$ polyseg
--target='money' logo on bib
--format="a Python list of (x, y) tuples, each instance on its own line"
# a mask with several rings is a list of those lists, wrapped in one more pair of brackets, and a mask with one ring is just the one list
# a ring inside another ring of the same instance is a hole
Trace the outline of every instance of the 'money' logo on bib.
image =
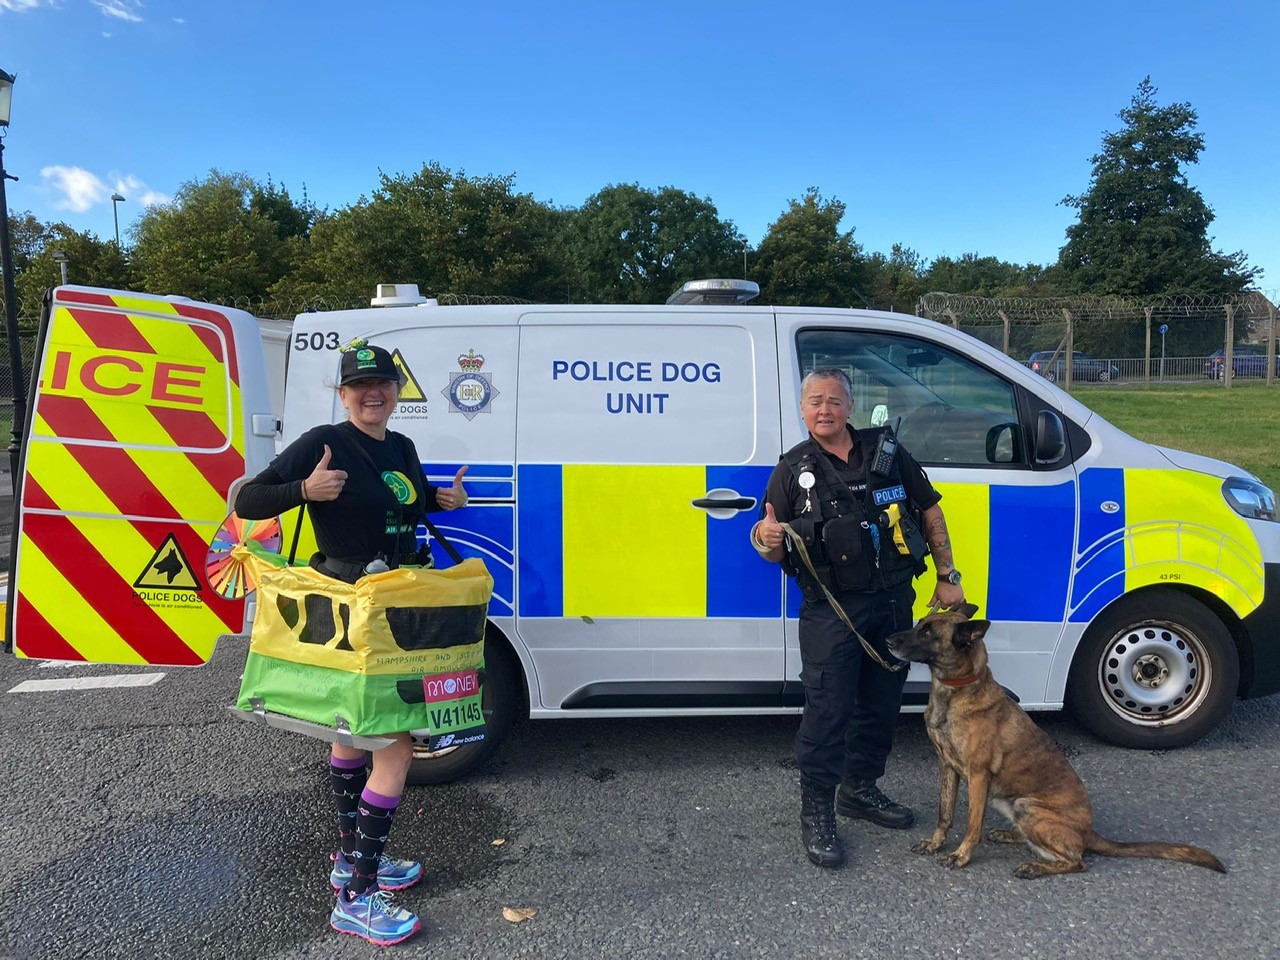
[(882, 506), (894, 502), (906, 500), (906, 495), (904, 486), (900, 484), (892, 487), (874, 491), (873, 498), (876, 505)]

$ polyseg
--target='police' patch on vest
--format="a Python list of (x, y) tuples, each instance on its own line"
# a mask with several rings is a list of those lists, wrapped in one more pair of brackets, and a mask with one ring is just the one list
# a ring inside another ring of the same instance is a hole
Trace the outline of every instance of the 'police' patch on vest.
[(879, 490), (873, 491), (873, 498), (876, 505), (882, 506), (891, 503), (906, 500), (906, 496), (905, 487), (900, 484), (895, 486)]

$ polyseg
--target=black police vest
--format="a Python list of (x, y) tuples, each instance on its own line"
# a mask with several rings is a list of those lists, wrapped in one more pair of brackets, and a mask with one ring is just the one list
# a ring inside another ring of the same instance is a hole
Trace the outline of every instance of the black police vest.
[[(808, 490), (807, 506), (790, 522), (794, 530), (803, 538), (817, 574), (832, 592), (874, 592), (890, 589), (910, 581), (916, 574), (915, 562), (895, 549), (892, 530), (879, 522), (888, 505), (898, 502), (905, 513), (909, 504), (896, 454), (887, 475), (872, 474), (868, 468), (880, 437), (889, 430), (885, 426), (853, 431), (862, 453), (862, 479), (867, 481), (864, 496), (856, 497), (815, 440), (807, 439), (782, 455), (797, 479), (806, 473), (813, 476), (813, 484)], [(794, 576), (807, 595), (818, 589), (802, 559), (793, 556), (789, 548), (785, 563), (788, 573)], [(880, 528), (873, 534), (872, 523)]]

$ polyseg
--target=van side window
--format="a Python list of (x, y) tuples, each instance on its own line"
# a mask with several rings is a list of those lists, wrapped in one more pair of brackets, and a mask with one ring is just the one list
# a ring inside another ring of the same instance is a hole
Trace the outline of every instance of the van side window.
[(798, 332), (797, 344), (802, 376), (813, 369), (836, 367), (847, 373), (853, 385), (855, 410), (850, 422), (857, 427), (899, 423), (899, 438), (919, 463), (961, 466), (1028, 466), (1024, 432), (1019, 422), (1013, 385), (958, 353), (936, 344), (892, 334), (866, 331), (810, 329)]

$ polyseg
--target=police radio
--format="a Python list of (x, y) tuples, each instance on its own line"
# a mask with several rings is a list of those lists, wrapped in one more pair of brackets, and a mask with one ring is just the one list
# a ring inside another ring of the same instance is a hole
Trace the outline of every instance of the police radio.
[(888, 475), (891, 471), (897, 448), (896, 432), (901, 420), (899, 416), (897, 423), (891, 430), (881, 434), (871, 460), (870, 472), (882, 476)]

